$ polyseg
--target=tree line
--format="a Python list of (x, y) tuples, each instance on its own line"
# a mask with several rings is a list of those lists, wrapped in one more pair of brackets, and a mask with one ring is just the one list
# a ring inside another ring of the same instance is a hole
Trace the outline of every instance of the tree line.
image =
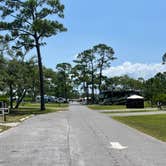
[[(153, 77), (147, 80), (141, 78), (135, 79), (130, 77), (126, 75), (122, 76), (110, 77), (104, 75), (102, 71), (111, 66), (112, 60), (116, 60), (113, 49), (105, 44), (99, 44), (94, 46), (90, 49), (84, 51), (78, 54), (76, 58), (73, 62), (73, 64), (67, 63), (63, 63), (57, 64), (54, 70), (43, 66), (43, 72), (44, 76), (43, 83), (46, 94), (50, 96), (62, 97), (66, 99), (66, 102), (70, 97), (71, 99), (75, 98), (86, 97), (87, 99), (91, 99), (91, 103), (98, 103), (98, 94), (103, 91), (112, 90), (140, 90), (145, 99), (151, 102), (151, 104), (155, 104), (158, 100), (162, 102), (166, 101), (166, 72), (162, 73), (158, 73)], [(5, 52), (1, 52), (0, 57), (0, 83), (1, 99), (9, 99), (11, 108), (18, 108), (20, 104), (23, 100), (27, 100), (35, 103), (35, 99), (40, 93), (40, 80), (38, 76), (38, 68), (37, 57), (33, 57), (28, 60), (21, 54), (14, 55), (12, 51), (10, 56), (9, 52), (7, 57), (2, 54)], [(15, 101), (16, 95), (18, 100)]]

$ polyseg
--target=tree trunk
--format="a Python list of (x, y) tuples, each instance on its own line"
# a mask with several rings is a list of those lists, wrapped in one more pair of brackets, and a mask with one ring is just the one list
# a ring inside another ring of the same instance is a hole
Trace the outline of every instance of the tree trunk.
[(64, 88), (65, 92), (65, 95), (64, 93), (65, 99), (66, 103), (67, 102), (68, 96), (67, 92), (67, 88), (66, 81), (65, 82), (65, 90)]
[(18, 100), (16, 104), (15, 109), (19, 108), (20, 103), (22, 102), (24, 97), (25, 97), (27, 91), (25, 90), (22, 95)]
[(33, 82), (35, 82), (33, 78), (32, 85), (32, 102), (35, 102), (36, 100), (36, 96), (35, 83)]
[(13, 109), (13, 88), (11, 82), (9, 86), (10, 92), (9, 91), (10, 96), (10, 109)]
[(89, 104), (89, 86), (87, 82), (86, 89), (86, 94), (87, 100), (87, 104)]
[(95, 97), (94, 94), (94, 73), (93, 69), (94, 71), (93, 64), (92, 62), (92, 74), (91, 72), (92, 80), (92, 104), (94, 104)]
[(100, 69), (99, 80), (99, 95), (101, 93), (101, 89), (102, 79), (102, 69)]
[(67, 81), (65, 72), (63, 73), (64, 75), (64, 94), (65, 102), (67, 102), (68, 95), (67, 92)]
[(43, 73), (42, 62), (40, 50), (40, 45), (37, 38), (35, 39), (36, 41), (36, 47), (38, 59), (39, 74), (40, 86), (40, 98), (41, 96), (40, 103), (40, 110), (45, 110), (45, 106), (44, 93), (44, 84)]
[(36, 96), (34, 91), (32, 91), (32, 100), (30, 101), (35, 102), (36, 100)]
[(101, 90), (102, 78), (103, 67), (104, 61), (104, 56), (101, 61), (100, 67), (99, 80), (99, 93), (101, 93)]

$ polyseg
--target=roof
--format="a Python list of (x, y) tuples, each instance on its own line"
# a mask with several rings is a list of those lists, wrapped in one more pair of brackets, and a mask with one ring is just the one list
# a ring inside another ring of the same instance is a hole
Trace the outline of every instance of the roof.
[(128, 99), (144, 99), (144, 97), (137, 95), (133, 95), (127, 98)]

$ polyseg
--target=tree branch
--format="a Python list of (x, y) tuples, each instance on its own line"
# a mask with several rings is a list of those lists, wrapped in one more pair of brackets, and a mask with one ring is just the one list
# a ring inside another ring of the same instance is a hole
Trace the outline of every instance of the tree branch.
[(17, 28), (13, 28), (13, 30), (15, 30), (20, 31), (25, 33), (24, 36), (26, 34), (34, 37), (34, 34), (31, 33), (22, 29)]
[[(20, 18), (14, 15), (10, 14), (11, 17), (18, 19), (20, 19)], [(32, 22), (31, 24), (30, 22), (26, 20), (25, 22), (32, 26)]]

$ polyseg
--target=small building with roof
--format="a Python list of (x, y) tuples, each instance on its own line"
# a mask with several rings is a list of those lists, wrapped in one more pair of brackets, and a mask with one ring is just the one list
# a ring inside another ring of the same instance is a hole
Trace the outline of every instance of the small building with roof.
[(137, 95), (132, 95), (128, 97), (126, 103), (126, 107), (129, 108), (144, 108), (144, 97)]

